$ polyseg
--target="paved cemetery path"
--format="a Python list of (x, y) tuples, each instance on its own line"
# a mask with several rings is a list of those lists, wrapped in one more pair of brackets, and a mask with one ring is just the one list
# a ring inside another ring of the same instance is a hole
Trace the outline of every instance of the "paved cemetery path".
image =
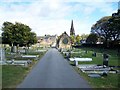
[(31, 71), (24, 80), (18, 87), (19, 88), (90, 88), (90, 87), (86, 81), (75, 71), (63, 57), (56, 49), (50, 49), (43, 57), (38, 63)]

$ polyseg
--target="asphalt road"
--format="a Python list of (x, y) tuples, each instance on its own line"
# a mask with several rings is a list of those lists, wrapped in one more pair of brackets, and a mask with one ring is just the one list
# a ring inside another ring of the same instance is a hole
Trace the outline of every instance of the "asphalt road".
[(17, 88), (90, 88), (90, 85), (75, 71), (63, 57), (56, 49), (50, 49), (43, 57), (38, 63), (31, 71), (26, 77), (23, 81)]

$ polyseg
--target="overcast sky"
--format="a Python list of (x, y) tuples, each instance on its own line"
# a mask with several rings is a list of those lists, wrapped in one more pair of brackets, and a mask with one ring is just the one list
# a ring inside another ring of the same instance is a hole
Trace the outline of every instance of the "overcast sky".
[(118, 1), (120, 0), (0, 0), (0, 27), (2, 26), (3, 22), (8, 21), (14, 23), (16, 22), (20, 22), (25, 24), (31, 27), (33, 32), (34, 32), (39, 36), (47, 34), (55, 35), (55, 34), (59, 35), (65, 31), (69, 34), (70, 34), (71, 19), (74, 23), (75, 34), (84, 34), (82, 33), (88, 34), (90, 33), (90, 29), (93, 24), (98, 20), (104, 16), (106, 16), (113, 15), (111, 14), (117, 12), (118, 6)]

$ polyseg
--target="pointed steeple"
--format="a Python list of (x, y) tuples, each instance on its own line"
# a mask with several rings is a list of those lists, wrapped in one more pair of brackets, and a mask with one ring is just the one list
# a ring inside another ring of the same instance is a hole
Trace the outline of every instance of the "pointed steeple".
[(73, 21), (72, 19), (70, 31), (70, 35), (75, 35), (74, 27), (73, 22)]

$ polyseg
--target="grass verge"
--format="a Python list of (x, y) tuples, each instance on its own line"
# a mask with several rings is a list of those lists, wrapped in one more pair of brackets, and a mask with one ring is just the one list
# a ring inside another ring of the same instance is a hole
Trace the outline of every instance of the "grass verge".
[(74, 65), (73, 67), (80, 75), (81, 76), (86, 80), (88, 81), (88, 82), (92, 87), (93, 88), (109, 88), (114, 89), (112, 88), (118, 89), (120, 84), (119, 80), (120, 76), (119, 74), (108, 74), (108, 76), (99, 78), (94, 78), (88, 77), (88, 74), (84, 73), (76, 67)]
[[(36, 64), (39, 60), (31, 60), (33, 61), (31, 65), (29, 67), (25, 67), (12, 65), (3, 65), (2, 68), (2, 88), (16, 88), (18, 84), (20, 84), (26, 76), (30, 71)], [(39, 53), (39, 59), (42, 58), (42, 57), (45, 53), (46, 52), (42, 53)]]
[(21, 82), (21, 80), (25, 79), (24, 78), (27, 74), (29, 70), (28, 66), (27, 68), (20, 66), (5, 65), (2, 66), (2, 67), (2, 88), (15, 88), (17, 84)]
[[(109, 88), (114, 89), (112, 88), (118, 89), (120, 84), (119, 79), (120, 81), (119, 77), (120, 79), (120, 74), (108, 74), (108, 76), (106, 77), (96, 78), (92, 78), (87, 75), (89, 74), (84, 73), (75, 66), (72, 67), (81, 75), (79, 76), (81, 76), (88, 81), (90, 85), (94, 88), (102, 88), (106, 89)], [(75, 53), (71, 54), (71, 57), (77, 57), (88, 58), (92, 58), (92, 61), (90, 62), (79, 62), (79, 64), (93, 64), (102, 65), (103, 63), (103, 55), (102, 57), (103, 53), (103, 50), (99, 49), (87, 48), (82, 48), (80, 49), (75, 49), (72, 51), (77, 52), (82, 52), (80, 53)], [(109, 54), (109, 65), (112, 66), (120, 66), (119, 59), (120, 59), (115, 50), (104, 50), (105, 53)], [(95, 57), (92, 56), (93, 52), (96, 52), (97, 54), (97, 56)], [(70, 61), (69, 60), (69, 64), (73, 65), (75, 63)], [(87, 53), (84, 52), (87, 50)], [(120, 68), (117, 69), (120, 70)]]

